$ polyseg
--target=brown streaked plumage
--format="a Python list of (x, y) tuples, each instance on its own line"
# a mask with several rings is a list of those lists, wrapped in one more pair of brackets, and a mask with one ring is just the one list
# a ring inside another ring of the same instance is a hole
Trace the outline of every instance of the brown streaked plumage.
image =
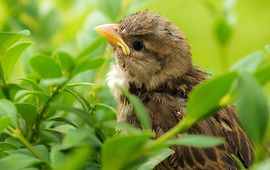
[[(190, 48), (184, 36), (175, 25), (160, 16), (159, 14), (143, 11), (127, 17), (117, 24), (111, 25), (103, 25), (96, 28), (99, 33), (108, 39), (116, 56), (116, 63), (112, 68), (108, 75), (108, 83), (118, 102), (118, 107), (119, 113), (118, 117), (119, 121), (127, 121), (135, 126), (139, 127), (138, 121), (135, 115), (133, 107), (129, 103), (126, 98), (119, 93), (116, 86), (118, 84), (129, 89), (129, 91), (140, 98), (146, 107), (152, 121), (152, 128), (156, 136), (160, 136), (177, 124), (182, 118), (184, 114), (188, 95), (193, 88), (202, 81), (207, 78), (207, 74), (192, 65), (191, 58)], [(203, 134), (222, 137), (226, 140), (223, 145), (205, 149), (201, 149), (181, 146), (174, 146), (175, 153), (160, 164), (154, 169), (161, 170), (168, 170), (172, 169), (183, 170), (237, 170), (238, 168), (234, 162), (231, 155), (236, 155), (246, 167), (250, 167), (253, 159), (253, 148), (251, 142), (240, 126), (236, 116), (236, 112), (233, 106), (228, 106), (220, 110), (213, 116), (201, 121), (193, 126), (184, 134), (179, 134), (178, 137), (184, 136), (188, 134)], [(207, 93), (206, 98), (201, 100), (207, 100)]]

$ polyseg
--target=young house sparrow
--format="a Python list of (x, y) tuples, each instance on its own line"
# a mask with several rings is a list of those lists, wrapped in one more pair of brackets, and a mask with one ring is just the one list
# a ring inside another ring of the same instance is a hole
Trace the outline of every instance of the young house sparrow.
[[(108, 84), (118, 102), (118, 120), (127, 122), (135, 126), (140, 127), (133, 108), (126, 98), (118, 90), (117, 85), (127, 88), (129, 92), (139, 97), (145, 106), (148, 112), (152, 122), (152, 128), (157, 137), (174, 127), (182, 118), (185, 113), (186, 104), (190, 91), (198, 84), (206, 78), (207, 74), (192, 65), (190, 47), (185, 37), (174, 24), (155, 13), (151, 13), (146, 11), (136, 13), (125, 18), (116, 24), (107, 24), (96, 27), (96, 31), (107, 39), (111, 46), (116, 58), (116, 63), (108, 74)], [(236, 116), (236, 112), (233, 106), (228, 106), (220, 110), (213, 116), (201, 121), (193, 126), (184, 134), (179, 134), (178, 137), (188, 134), (200, 134), (214, 136), (220, 136), (224, 138), (224, 144), (215, 147), (203, 149), (183, 146), (173, 146), (175, 153), (158, 165), (155, 169), (160, 170), (168, 170), (172, 169), (183, 170), (237, 170), (238, 168), (231, 155), (238, 157), (245, 167), (250, 167), (253, 159), (253, 147), (250, 140), (246, 135), (240, 126)], [(203, 100), (207, 100), (207, 93), (206, 96)]]

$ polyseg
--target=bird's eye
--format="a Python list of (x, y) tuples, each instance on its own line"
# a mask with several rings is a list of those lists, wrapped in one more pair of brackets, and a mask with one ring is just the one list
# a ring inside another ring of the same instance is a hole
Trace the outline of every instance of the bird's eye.
[(136, 40), (134, 41), (133, 41), (132, 45), (134, 50), (139, 51), (143, 49), (144, 45), (142, 41), (140, 40)]

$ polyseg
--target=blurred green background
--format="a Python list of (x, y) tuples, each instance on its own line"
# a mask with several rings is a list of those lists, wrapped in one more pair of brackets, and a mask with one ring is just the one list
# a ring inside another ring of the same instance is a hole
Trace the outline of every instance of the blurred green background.
[[(170, 19), (182, 29), (187, 37), (192, 47), (193, 59), (195, 64), (213, 71), (222, 71), (222, 69), (219, 58), (219, 48), (213, 35), (213, 29), (215, 22), (215, 17), (219, 17), (213, 14), (207, 5), (204, 0), (174, 0), (168, 1), (159, 0), (151, 2), (148, 6), (149, 9), (160, 12), (161, 14)], [(246, 55), (254, 51), (262, 49), (267, 43), (270, 43), (270, 24), (268, 21), (270, 17), (270, 1), (266, 0), (238, 0), (235, 5), (235, 9), (233, 12), (235, 18), (234, 29), (232, 34), (231, 41), (228, 45), (228, 63), (231, 64)], [(218, 8), (222, 7), (223, 0), (214, 0), (212, 1), (208, 1)]]
[[(147, 9), (151, 11), (158, 12), (173, 22), (184, 32), (192, 47), (193, 60), (195, 64), (211, 73), (219, 73), (224, 71), (234, 62), (254, 51), (263, 49), (266, 44), (270, 43), (270, 25), (269, 21), (270, 15), (270, 0), (172, 0), (168, 1), (160, 0), (140, 0), (127, 11), (124, 6), (134, 2), (134, 0), (123, 0), (123, 6), (106, 10), (102, 4), (97, 0), (32, 0), (2, 0), (0, 3), (0, 30), (5, 31), (18, 31), (24, 29), (29, 29), (33, 35), (31, 37), (36, 44), (27, 52), (30, 54), (36, 51), (50, 52), (61, 49), (74, 54), (84, 48), (98, 36), (93, 29), (98, 24), (118, 21), (128, 13), (140, 10)], [(120, 15), (110, 18), (117, 10), (121, 10)], [(107, 2), (114, 4), (116, 0), (112, 0)], [(103, 14), (100, 10), (101, 5), (103, 9)], [(110, 13), (107, 17), (104, 12)], [(27, 70), (27, 65), (23, 68)]]

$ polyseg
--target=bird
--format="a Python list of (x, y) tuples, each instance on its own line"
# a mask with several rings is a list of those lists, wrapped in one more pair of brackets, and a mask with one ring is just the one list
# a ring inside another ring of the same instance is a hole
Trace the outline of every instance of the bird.
[[(191, 48), (183, 32), (174, 24), (169, 20), (161, 16), (161, 14), (145, 10), (128, 15), (117, 23), (100, 25), (95, 28), (100, 35), (106, 38), (110, 45), (115, 58), (115, 62), (108, 73), (107, 78), (108, 85), (117, 101), (118, 113), (117, 117), (118, 121), (123, 121), (140, 128), (140, 124), (136, 116), (134, 108), (127, 99), (121, 92), (117, 86), (121, 86), (125, 88), (132, 94), (138, 97), (144, 105), (151, 120), (151, 126), (156, 138), (162, 135), (168, 131), (181, 121), (185, 113), (188, 98), (191, 91), (196, 86), (207, 79), (210, 75), (193, 65), (192, 60)], [(237, 111), (233, 105), (228, 105), (218, 110), (216, 114), (201, 121), (192, 126), (184, 133), (179, 134), (175, 137), (183, 137), (187, 135), (194, 134), (217, 136), (224, 138), (224, 143), (218, 146), (207, 148), (198, 148), (176, 145), (171, 147), (175, 153), (156, 166), (154, 170), (235, 170), (239, 169), (232, 156), (235, 155), (242, 163), (246, 168), (251, 167), (254, 155), (254, 151), (252, 143), (250, 139), (242, 128), (237, 118)], [(207, 100), (207, 93), (204, 99), (201, 100)]]

